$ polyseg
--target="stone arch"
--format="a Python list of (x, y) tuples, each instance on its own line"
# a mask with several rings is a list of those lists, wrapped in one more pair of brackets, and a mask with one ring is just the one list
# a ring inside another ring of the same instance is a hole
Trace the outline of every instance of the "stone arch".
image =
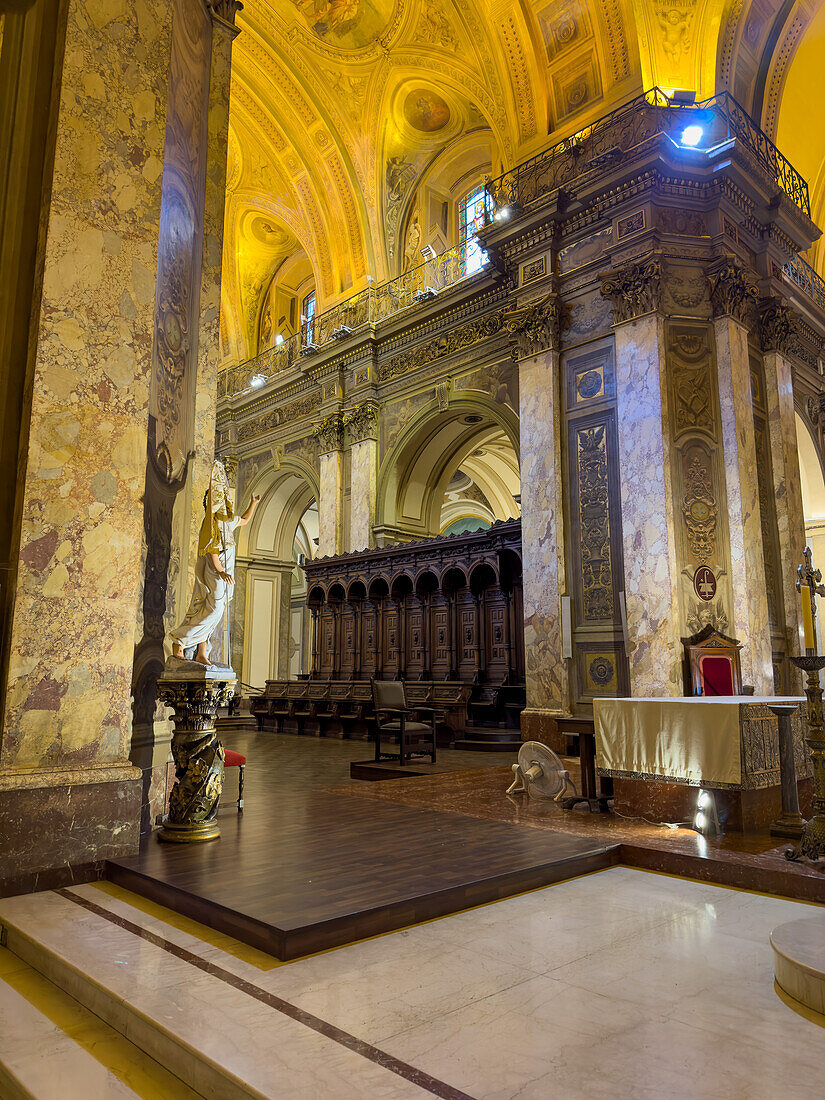
[[(239, 530), (238, 541), (234, 619), (235, 654), (242, 681), (255, 688), (262, 688), (266, 679), (285, 678), (306, 670), (310, 654), (309, 617), (306, 613), (305, 581), (297, 563), (295, 548), (299, 541), (305, 556), (314, 556), (313, 537), (317, 537), (317, 506), (320, 490), (316, 471), (302, 459), (290, 456), (267, 465), (248, 486), (248, 492), (260, 494), (261, 499), (252, 522)], [(303, 524), (310, 529), (299, 539), (298, 534)]]
[[(441, 509), (450, 480), (459, 468), (489, 441), (503, 442), (512, 449), (516, 468), (519, 460), (519, 427), (517, 414), (508, 406), (497, 402), (481, 391), (461, 389), (443, 409), (435, 399), (422, 409), (404, 430), (382, 461), (377, 481), (376, 536), (383, 543), (430, 537), (439, 533)], [(506, 478), (501, 485), (488, 487), (494, 519), (503, 519), (521, 514), (514, 493), (510, 494), (512, 502), (508, 509), (504, 490)]]

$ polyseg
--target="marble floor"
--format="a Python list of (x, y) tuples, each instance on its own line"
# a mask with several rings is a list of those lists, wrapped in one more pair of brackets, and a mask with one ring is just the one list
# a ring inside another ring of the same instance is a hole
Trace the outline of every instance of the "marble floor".
[[(108, 1097), (252, 1096), (314, 1098), (438, 1096), (488, 1098), (729, 1098), (806, 1100), (821, 1097), (825, 1018), (796, 1008), (774, 986), (769, 933), (784, 921), (823, 914), (825, 908), (624, 867), (615, 868), (285, 964), (106, 882), (0, 901), (0, 921), (8, 927), (10, 951), (0, 949), (0, 1065), (13, 1068), (38, 1100)], [(208, 1061), (219, 1062), (228, 1083), (217, 1088), (203, 1067)], [(91, 1006), (83, 1008), (49, 982), (49, 978)], [(106, 1028), (126, 1031), (121, 1048)], [(93, 1077), (83, 1058), (97, 1064)]]

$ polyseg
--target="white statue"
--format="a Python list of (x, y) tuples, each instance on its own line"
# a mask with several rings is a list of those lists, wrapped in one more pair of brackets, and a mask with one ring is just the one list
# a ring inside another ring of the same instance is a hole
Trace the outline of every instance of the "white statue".
[(249, 522), (260, 498), (253, 494), (245, 512), (239, 516), (235, 514), (225, 469), (222, 461), (217, 457), (213, 464), (209, 487), (204, 499), (205, 514), (200, 533), (193, 591), (188, 611), (182, 623), (170, 632), (173, 656), (184, 659), (186, 650), (196, 646), (194, 661), (207, 666), (211, 664), (208, 652), (210, 640), (220, 628), (228, 610), (234, 584), (235, 547), (234, 536), (235, 529)]

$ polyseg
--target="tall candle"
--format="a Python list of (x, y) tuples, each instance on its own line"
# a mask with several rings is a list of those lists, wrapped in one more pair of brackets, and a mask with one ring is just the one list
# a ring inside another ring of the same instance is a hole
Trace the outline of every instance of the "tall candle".
[(805, 585), (800, 585), (800, 593), (802, 600), (802, 615), (804, 632), (805, 648), (813, 650), (815, 647), (813, 623), (811, 604), (810, 591), (809, 586)]

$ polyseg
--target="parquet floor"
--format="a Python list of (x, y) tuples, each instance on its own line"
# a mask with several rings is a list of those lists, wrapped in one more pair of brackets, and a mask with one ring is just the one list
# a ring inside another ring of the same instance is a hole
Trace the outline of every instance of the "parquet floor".
[(363, 744), (244, 732), (225, 736), (226, 745), (248, 756), (245, 812), (238, 815), (231, 800), (236, 779), (230, 771), (226, 785), (226, 801), (220, 812), (221, 838), (206, 845), (163, 845), (150, 836), (138, 856), (109, 863), (108, 877), (126, 887), (286, 960), (612, 865), (617, 848), (602, 841), (533, 830), (449, 812), (354, 797), (327, 789), (357, 782), (349, 779), (349, 762), (364, 754)]

